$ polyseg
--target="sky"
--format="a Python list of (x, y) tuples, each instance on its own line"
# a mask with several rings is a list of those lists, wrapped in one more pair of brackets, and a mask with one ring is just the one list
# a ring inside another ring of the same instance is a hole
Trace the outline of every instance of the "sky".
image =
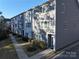
[(28, 10), (33, 7), (41, 4), (47, 1), (48, 0), (0, 0), (0, 10), (2, 13), (2, 15), (6, 18), (10, 18), (19, 14), (23, 12)]

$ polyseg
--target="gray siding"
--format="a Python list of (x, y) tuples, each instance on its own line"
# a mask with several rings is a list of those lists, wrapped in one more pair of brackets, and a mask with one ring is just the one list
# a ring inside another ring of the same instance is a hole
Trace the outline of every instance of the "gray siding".
[(76, 0), (57, 0), (56, 4), (57, 2), (57, 9), (56, 13), (57, 11), (56, 16), (57, 20), (56, 21), (56, 26), (57, 24), (56, 29), (56, 49), (62, 48), (63, 47), (75, 41), (79, 40), (79, 9), (77, 5)]

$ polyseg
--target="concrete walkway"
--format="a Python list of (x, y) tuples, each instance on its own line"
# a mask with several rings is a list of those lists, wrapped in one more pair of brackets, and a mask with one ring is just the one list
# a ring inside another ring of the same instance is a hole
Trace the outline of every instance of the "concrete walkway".
[(18, 54), (19, 59), (39, 59), (46, 55), (47, 54), (53, 51), (52, 49), (47, 49), (31, 57), (28, 57), (24, 51), (21, 46), (21, 44), (19, 44), (16, 42), (16, 38), (12, 35), (10, 34), (11, 39), (16, 50), (17, 56)]
[(51, 49), (47, 49), (43, 51), (29, 58), (32, 59), (39, 59), (48, 54), (51, 52), (53, 52), (53, 50)]
[(29, 59), (27, 55), (25, 53), (21, 46), (22, 45), (19, 45), (16, 41), (15, 37), (10, 34), (11, 39), (16, 50), (16, 54), (17, 53), (19, 59)]

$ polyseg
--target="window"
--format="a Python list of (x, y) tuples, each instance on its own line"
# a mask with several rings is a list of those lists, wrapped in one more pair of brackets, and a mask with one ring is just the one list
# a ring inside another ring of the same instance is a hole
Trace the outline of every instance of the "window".
[(46, 20), (44, 23), (45, 28), (47, 28), (48, 22)]
[(36, 29), (37, 29), (36, 25), (35, 28)]
[(50, 20), (54, 20), (54, 16), (53, 18), (51, 17), (50, 17)]
[(43, 25), (43, 21), (42, 20), (41, 25)]
[(15, 18), (12, 19), (15, 20)]
[(38, 11), (39, 9), (39, 12), (42, 12), (42, 7), (39, 7)]
[(49, 7), (48, 9), (48, 4), (44, 4), (42, 7), (42, 11), (43, 13), (48, 11)]
[(55, 20), (51, 21), (50, 25), (51, 23), (51, 26), (53, 26), (55, 25), (55, 21), (53, 21)]
[(37, 18), (35, 15), (34, 17), (35, 21)]
[(41, 20), (44, 20), (44, 18), (41, 18)]
[(47, 21), (43, 22), (46, 24), (47, 24)]
[(29, 10), (28, 16), (30, 17), (31, 16), (31, 12)]
[(22, 16), (23, 15), (20, 15), (20, 19)]
[(40, 6), (38, 6), (34, 8), (34, 13), (38, 12), (42, 12), (42, 7)]
[(54, 10), (56, 5), (54, 5), (56, 4), (52, 2), (52, 4), (50, 1), (49, 7), (49, 11), (52, 10)]
[(50, 16), (47, 15), (46, 18), (48, 20), (50, 20)]
[(31, 27), (31, 23), (26, 23), (26, 27)]
[(28, 33), (26, 33), (27, 38), (28, 37)]
[(15, 24), (15, 27), (17, 27), (17, 24)]
[(37, 15), (39, 14), (35, 14), (34, 17), (35, 20), (37, 20), (39, 16)]

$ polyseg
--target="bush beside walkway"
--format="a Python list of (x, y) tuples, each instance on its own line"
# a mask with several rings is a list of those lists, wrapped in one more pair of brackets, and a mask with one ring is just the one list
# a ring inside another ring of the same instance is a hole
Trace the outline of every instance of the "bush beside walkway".
[(16, 41), (21, 45), (24, 51), (27, 55), (29, 57), (30, 57), (37, 54), (38, 53), (46, 49), (46, 47), (47, 47), (45, 42), (37, 40), (33, 39), (35, 40), (28, 40), (28, 43), (25, 39), (25, 42), (22, 37), (20, 37), (14, 36), (16, 37)]

